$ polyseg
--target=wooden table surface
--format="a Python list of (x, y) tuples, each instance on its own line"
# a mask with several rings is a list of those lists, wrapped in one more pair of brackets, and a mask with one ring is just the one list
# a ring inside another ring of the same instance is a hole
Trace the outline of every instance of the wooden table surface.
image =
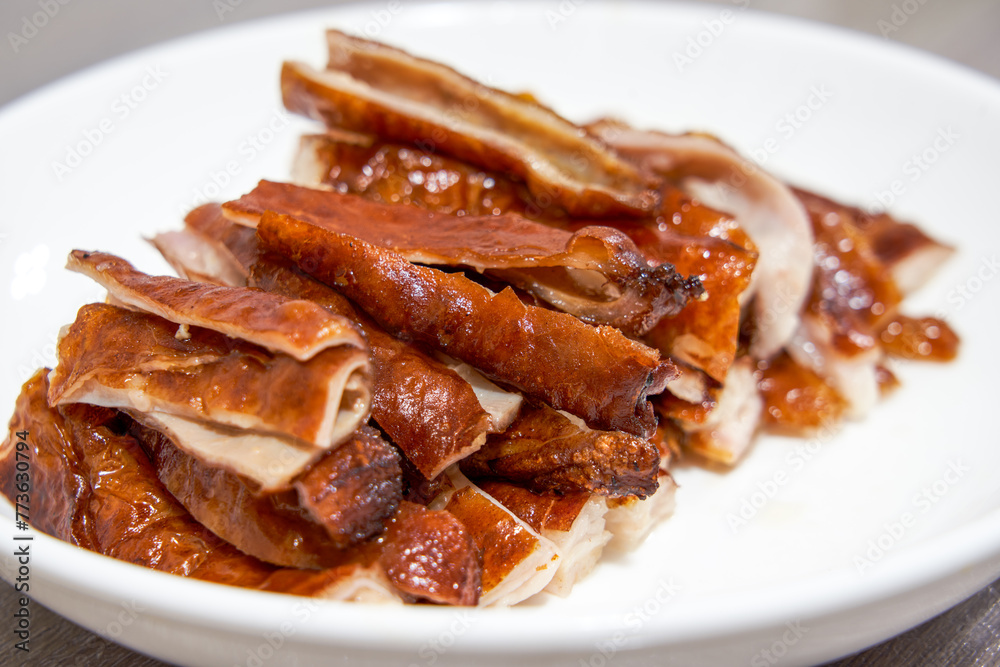
[[(65, 6), (80, 30), (50, 30), (33, 43), (33, 53), (15, 57), (6, 49), (0, 49), (0, 105), (61, 75), (104, 59), (147, 44), (217, 25), (215, 11), (207, 8), (211, 3), (200, 0), (173, 0), (169, 3), (128, 0), (97, 0)], [(884, 667), (906, 665), (915, 667), (988, 666), (1000, 664), (1000, 580), (954, 608), (920, 626), (857, 655), (830, 664), (840, 667)], [(1000, 3), (995, 0), (960, 0), (932, 2), (920, 1), (920, 9), (901, 29), (887, 34), (887, 38), (929, 50), (995, 77), (1000, 77)], [(10, 649), (10, 638), (3, 638), (0, 665), (154, 667), (166, 664), (114, 645), (32, 602), (32, 649), (29, 660), (23, 660)], [(891, 15), (897, 0), (753, 0), (753, 9), (796, 15), (879, 35), (880, 21)], [(247, 1), (232, 23), (286, 11), (333, 4), (328, 0)], [(5, 34), (39, 9), (35, 0), (5, 0), (0, 5), (0, 26)], [(8, 584), (0, 584), (0, 610), (5, 616), (16, 608), (16, 595)]]

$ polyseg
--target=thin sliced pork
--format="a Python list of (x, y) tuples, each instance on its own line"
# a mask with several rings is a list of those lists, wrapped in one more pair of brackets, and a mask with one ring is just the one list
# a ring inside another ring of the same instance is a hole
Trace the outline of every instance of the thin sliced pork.
[(589, 127), (618, 152), (650, 170), (669, 178), (676, 178), (687, 193), (711, 207), (732, 214), (751, 237), (759, 253), (753, 281), (755, 329), (750, 351), (755, 358), (767, 358), (778, 352), (797, 330), (799, 313), (808, 294), (813, 270), (811, 229), (808, 218), (800, 202), (790, 188), (716, 139), (698, 134), (672, 135), (651, 131), (639, 131), (615, 122), (600, 122)]
[(645, 438), (655, 430), (655, 416), (646, 396), (661, 392), (677, 371), (653, 349), (628, 339), (612, 327), (592, 327), (569, 315), (524, 305), (510, 288), (496, 294), (462, 276), (412, 264), (398, 254), (287, 216), (266, 212), (256, 230), (263, 246), (293, 260), (301, 269), (344, 293), (390, 332), (412, 338), (466, 362), (487, 375), (578, 416), (595, 428), (624, 431)]
[(462, 461), (460, 465), (463, 472), (474, 479), (501, 479), (524, 485), (534, 491), (569, 493), (585, 492), (608, 496), (634, 495), (644, 497), (655, 493), (661, 454), (653, 443), (622, 432), (592, 430), (580, 421), (544, 405), (525, 405), (518, 417), (505, 432), (490, 437), (484, 447)]
[[(90, 304), (81, 308), (74, 323), (66, 329), (58, 344), (59, 363), (53, 375), (50, 402), (54, 405), (72, 402), (84, 402), (116, 408), (165, 412), (178, 416), (300, 441), (304, 446), (325, 450), (337, 446), (367, 418), (371, 399), (368, 384), (369, 365), (366, 352), (350, 346), (327, 349), (305, 362), (199, 327), (185, 329), (160, 317), (103, 304)], [(101, 345), (100, 341), (115, 340), (115, 346)]]
[[(591, 135), (535, 102), (484, 86), (443, 65), (415, 57), (391, 47), (330, 30), (327, 35), (331, 54), (327, 70), (321, 71), (300, 63), (284, 63), (281, 80), (284, 105), (290, 110), (325, 122), (328, 126), (377, 135), (386, 140), (412, 143), (451, 155), (480, 166), (509, 173), (525, 181), (536, 199), (551, 202), (575, 215), (590, 217), (610, 212), (637, 215), (652, 209), (657, 199), (653, 182), (641, 170), (617, 156)], [(455, 100), (464, 101), (456, 112)]]
[(573, 233), (541, 224), (512, 213), (493, 216), (457, 216), (406, 206), (377, 203), (358, 196), (264, 180), (252, 192), (223, 206), (230, 219), (254, 227), (266, 210), (282, 213), (338, 233), (355, 236), (373, 245), (393, 249), (414, 263), (442, 266), (469, 267), (519, 287), (558, 308), (590, 323), (612, 325), (636, 337), (645, 333), (662, 318), (675, 316), (689, 301), (704, 294), (698, 280), (681, 276), (665, 261), (652, 267), (627, 236), (609, 227), (586, 226)]
[(315, 304), (293, 300), (245, 288), (211, 285), (165, 276), (150, 276), (138, 271), (123, 259), (107, 253), (74, 250), (69, 256), (67, 268), (89, 276), (106, 288), (114, 299), (128, 307), (151, 313), (177, 323), (209, 328), (224, 334), (261, 345), (276, 352), (283, 352), (304, 362), (323, 349), (344, 345), (365, 349), (364, 339), (349, 322), (331, 315)]

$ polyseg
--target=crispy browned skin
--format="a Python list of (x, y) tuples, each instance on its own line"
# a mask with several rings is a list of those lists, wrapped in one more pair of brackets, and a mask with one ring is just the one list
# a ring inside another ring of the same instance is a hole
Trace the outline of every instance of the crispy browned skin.
[(372, 417), (424, 476), (433, 478), (450, 465), (482, 445), (488, 432), (494, 430), (490, 416), (482, 407), (468, 382), (415, 344), (392, 336), (335, 290), (303, 274), (286, 259), (273, 253), (260, 253), (255, 231), (238, 225), (223, 217), (220, 205), (206, 205), (194, 211), (186, 218), (186, 228), (210, 243), (220, 243), (231, 250), (247, 271), (250, 284), (264, 290), (297, 299), (307, 299), (355, 323), (364, 334), (371, 350), (372, 372)]
[(885, 317), (894, 313), (903, 298), (865, 234), (854, 223), (855, 210), (809, 193), (796, 192), (809, 214), (815, 238), (814, 250), (815, 264), (812, 289), (804, 311), (816, 317), (830, 333), (830, 345), (839, 353), (849, 356), (865, 353), (877, 346), (876, 331)]
[(372, 417), (427, 479), (435, 477), (449, 465), (469, 454), (481, 445), (491, 428), (491, 417), (482, 407), (468, 382), (415, 345), (393, 337), (336, 291), (288, 266), (286, 260), (275, 255), (263, 255), (256, 260), (251, 271), (251, 282), (260, 288), (296, 298), (308, 299), (357, 323), (369, 342), (372, 360)]
[(302, 506), (312, 518), (325, 528), (330, 539), (340, 547), (364, 540), (378, 533), (387, 519), (396, 511), (402, 496), (402, 478), (399, 453), (370, 427), (362, 425), (344, 445), (322, 459), (294, 482), (294, 486)]
[(586, 503), (592, 495), (585, 492), (571, 493), (563, 495), (552, 493), (537, 493), (512, 483), (496, 480), (483, 480), (478, 484), (481, 489), (490, 495), (539, 533), (544, 530), (569, 531)]
[(299, 161), (303, 165), (295, 175), (295, 180), (303, 179), (307, 185), (327, 185), (380, 203), (410, 205), (443, 213), (478, 216), (517, 213), (531, 219), (540, 219), (543, 213), (560, 218), (566, 214), (552, 205), (544, 209), (532, 200), (525, 185), (496, 171), (477, 167), (463, 161), (409, 145), (380, 141), (370, 137), (364, 141), (325, 134), (305, 136), (301, 138)]
[(271, 563), (287, 567), (314, 568), (334, 566), (344, 561), (343, 549), (380, 532), (385, 520), (393, 514), (401, 497), (401, 476), (397, 453), (370, 429), (364, 428), (334, 452), (327, 455), (295, 481), (295, 490), (261, 493), (250, 482), (228, 471), (208, 466), (180, 450), (163, 434), (135, 423), (131, 430), (149, 456), (160, 480), (198, 521), (244, 552)]
[(690, 301), (676, 316), (661, 319), (644, 340), (665, 353), (703, 371), (717, 381), (723, 381), (736, 356), (739, 336), (741, 303), (738, 298), (749, 285), (756, 262), (756, 252), (738, 244), (730, 238), (750, 244), (730, 219), (685, 197), (677, 189), (665, 188), (660, 221), (616, 221), (611, 223), (629, 236), (651, 261), (671, 263), (680, 273), (700, 276), (704, 289), (704, 297)]
[(159, 480), (196, 520), (245, 553), (276, 565), (305, 568), (315, 568), (336, 564), (340, 559), (340, 551), (321, 525), (312, 520), (300, 506), (296, 492), (290, 491), (256, 494), (253, 484), (228, 471), (208, 466), (180, 450), (165, 435), (134, 422), (131, 431), (148, 455)]
[(482, 567), (481, 582), (483, 591), (490, 591), (495, 588), (522, 562), (538, 548), (539, 538), (521, 526), (508, 514), (470, 487), (464, 487), (454, 492), (445, 508), (460, 521), (469, 533), (482, 555)]
[[(61, 539), (108, 556), (171, 573), (224, 583), (255, 586), (263, 582), (275, 569), (238, 551), (199, 525), (163, 487), (137, 442), (131, 436), (115, 434), (105, 425), (115, 413), (107, 409), (74, 404), (59, 410), (49, 408), (46, 402), (47, 381), (44, 369), (26, 383), (16, 405), (10, 431), (28, 431), (32, 469), (32, 498), (36, 504), (30, 521), (35, 527)], [(13, 453), (0, 461), (3, 493), (13, 498)]]
[(248, 267), (257, 255), (258, 247), (256, 236), (252, 231), (233, 224), (223, 215), (221, 203), (207, 203), (189, 212), (185, 219), (185, 228), (196, 233), (202, 238), (226, 250), (244, 275), (248, 273)]
[[(335, 444), (321, 439), (329, 429), (324, 423), (341, 409), (340, 396), (331, 393), (330, 378), (345, 364), (356, 364), (365, 352), (350, 346), (324, 350), (305, 362), (207, 329), (191, 327), (187, 338), (177, 338), (178, 325), (157, 316), (99, 303), (84, 305), (59, 343), (59, 364), (52, 379), (49, 400), (53, 404), (92, 399), (91, 386), (140, 395), (139, 404), (149, 400), (150, 407), (188, 418), (246, 428), (300, 440), (323, 449)], [(124, 397), (111, 407), (146, 409), (141, 405), (129, 405)]]
[(462, 472), (473, 478), (499, 478), (522, 484), (533, 491), (590, 492), (608, 496), (636, 495), (644, 498), (656, 491), (660, 456), (654, 444), (625, 433), (582, 429), (564, 416), (546, 406), (524, 406), (518, 418), (504, 433), (490, 436), (483, 448), (461, 462)]
[(795, 363), (785, 352), (772, 359), (758, 364), (759, 373), (758, 386), (764, 401), (763, 424), (771, 431), (796, 435), (807, 435), (839, 421), (846, 406), (845, 400), (816, 373)]
[(646, 395), (661, 392), (676, 370), (653, 349), (630, 340), (612, 327), (592, 327), (566, 314), (523, 305), (511, 289), (495, 294), (462, 276), (411, 264), (398, 254), (286, 216), (267, 212), (262, 218), (257, 232), (264, 246), (293, 260), (300, 268), (347, 295), (390, 332), (417, 340), (465, 361), (492, 377), (580, 417), (595, 428), (625, 431), (645, 438), (654, 431), (656, 420)]
[(204, 284), (168, 276), (149, 276), (136, 270), (126, 261), (108, 253), (73, 250), (69, 257), (67, 268), (87, 275), (106, 287), (115, 298), (131, 307), (154, 313), (175, 322), (205, 327), (288, 354), (300, 360), (308, 359), (320, 351), (332, 346), (346, 345), (364, 349), (364, 340), (348, 321), (333, 316), (315, 304), (299, 300), (294, 300), (246, 288)]
[[(440, 64), (421, 59), (384, 45), (329, 31), (330, 71), (321, 72), (299, 63), (285, 63), (282, 72), (282, 95), (287, 109), (321, 120), (333, 127), (374, 134), (387, 140), (412, 143), (454, 156), (480, 166), (509, 173), (525, 181), (536, 198), (547, 198), (575, 215), (594, 216), (611, 211), (635, 215), (652, 208), (656, 199), (649, 177), (607, 149), (590, 134), (534, 102), (483, 86)], [(368, 94), (370, 87), (390, 96), (379, 100)]]
[[(324, 596), (363, 570), (391, 571), (391, 581), (406, 582), (401, 592), (412, 598), (455, 604), (475, 604), (478, 599), (479, 565), (467, 531), (444, 511), (415, 510), (408, 505), (399, 509), (387, 523), (391, 530), (379, 539), (342, 553), (342, 564), (322, 570), (278, 568), (241, 552), (198, 523), (164, 487), (137, 439), (117, 431), (130, 423), (112, 410), (77, 403), (54, 410), (46, 405), (47, 369), (42, 369), (24, 385), (10, 423), (10, 436), (0, 448), (0, 490), (14, 502), (17, 493), (15, 432), (27, 432), (31, 465), (32, 509), (27, 514), (33, 527), (71, 543), (108, 556), (161, 571), (218, 583), (307, 596)], [(407, 551), (419, 539), (423, 549)]]
[(482, 568), (479, 561), (479, 553), (470, 533), (450, 511), (434, 510), (403, 500), (397, 513), (387, 525), (384, 537), (380, 539), (381, 551), (379, 562), (394, 586), (402, 592), (415, 598), (444, 604), (472, 606), (477, 604), (481, 590)]
[[(341, 234), (353, 235), (371, 244), (395, 250), (409, 260), (423, 264), (473, 268), (498, 277), (590, 323), (614, 326), (631, 335), (643, 335), (662, 318), (676, 315), (690, 300), (703, 294), (698, 278), (684, 278), (666, 261), (651, 267), (628, 236), (613, 228), (589, 225), (572, 232), (547, 226), (514, 213), (480, 216), (458, 216), (407, 206), (384, 204), (353, 195), (263, 180), (253, 191), (223, 206), (227, 214), (244, 224), (255, 225), (266, 210), (282, 213)], [(578, 277), (581, 271), (597, 281), (581, 282)]]
[(952, 360), (958, 355), (959, 337), (945, 321), (934, 317), (915, 318), (897, 314), (883, 326), (879, 335), (879, 342), (887, 354), (905, 359), (943, 362)]

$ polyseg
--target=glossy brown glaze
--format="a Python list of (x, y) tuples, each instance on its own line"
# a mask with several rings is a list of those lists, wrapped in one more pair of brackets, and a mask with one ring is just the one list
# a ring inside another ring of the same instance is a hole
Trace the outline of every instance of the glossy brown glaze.
[[(157, 316), (102, 304), (88, 304), (79, 310), (76, 321), (69, 327), (58, 346), (59, 363), (53, 376), (49, 399), (53, 405), (82, 401), (142, 411), (157, 410), (183, 417), (292, 438), (325, 450), (339, 443), (330, 438), (343, 430), (345, 436), (367, 417), (367, 360), (361, 348), (342, 346), (325, 350), (304, 362), (207, 329), (193, 327), (178, 337), (179, 326)], [(344, 374), (357, 377), (358, 386), (348, 389), (333, 380)], [(101, 344), (112, 339), (116, 345)]]
[(769, 361), (758, 362), (756, 375), (764, 406), (762, 424), (771, 431), (803, 436), (840, 421), (846, 406), (844, 399), (815, 372), (796, 363), (785, 352)]
[(245, 553), (277, 565), (302, 568), (319, 568), (341, 564), (345, 557), (343, 549), (379, 533), (385, 520), (393, 514), (401, 497), (401, 479), (397, 453), (369, 430), (362, 430), (336, 451), (329, 454), (295, 481), (294, 490), (262, 493), (249, 481), (225, 470), (208, 466), (178, 449), (166, 436), (135, 423), (131, 431), (147, 452), (161, 482), (198, 521)]
[[(661, 320), (646, 336), (647, 342), (675, 358), (703, 371), (717, 381), (723, 381), (737, 354), (741, 309), (741, 296), (748, 287), (758, 258), (751, 244), (731, 219), (688, 199), (675, 189), (664, 189), (662, 215), (656, 220), (639, 222), (619, 221), (612, 223), (631, 238), (651, 262), (672, 264), (680, 274), (699, 277), (704, 288), (703, 297), (692, 300), (676, 315)], [(733, 238), (748, 245), (739, 246)]]
[(443, 604), (466, 606), (476, 606), (481, 592), (482, 567), (479, 561), (479, 550), (470, 533), (459, 519), (448, 511), (428, 509), (420, 505), (403, 501), (394, 517), (387, 524), (385, 534), (380, 538), (381, 550), (379, 563), (396, 589), (413, 598)]
[(931, 317), (915, 318), (897, 314), (884, 325), (879, 333), (878, 339), (886, 353), (892, 356), (910, 360), (919, 360), (943, 362), (952, 360), (957, 356), (960, 341), (958, 336), (948, 323), (938, 318)]
[(661, 392), (676, 370), (653, 349), (626, 338), (612, 327), (592, 327), (569, 315), (523, 305), (511, 289), (495, 294), (459, 274), (447, 274), (431, 268), (413, 265), (398, 254), (286, 216), (268, 213), (263, 216), (257, 231), (264, 246), (293, 260), (302, 269), (345, 294), (390, 332), (417, 340), (464, 361), (496, 379), (580, 417), (595, 428), (625, 431), (645, 438), (655, 430), (655, 417), (646, 395)]
[(669, 263), (661, 262), (652, 268), (630, 238), (610, 227), (584, 226), (574, 233), (538, 223), (513, 213), (482, 216), (458, 216), (407, 206), (380, 203), (355, 195), (262, 180), (252, 192), (223, 206), (228, 216), (244, 224), (255, 225), (266, 210), (282, 213), (341, 234), (353, 235), (375, 246), (390, 248), (415, 263), (470, 268), (502, 279), (590, 323), (612, 325), (632, 335), (643, 335), (662, 318), (676, 315), (690, 300), (703, 294), (699, 281), (680, 276)]
[[(345, 551), (340, 565), (322, 570), (279, 568), (243, 553), (205, 528), (167, 491), (138, 441), (124, 432), (130, 421), (112, 410), (74, 403), (54, 410), (46, 405), (47, 369), (42, 369), (26, 383), (17, 402), (9, 433), (28, 431), (32, 471), (33, 526), (57, 538), (110, 557), (173, 574), (218, 583), (298, 595), (351, 599), (356, 590), (370, 580), (379, 588), (382, 568), (361, 550)], [(15, 437), (9, 437), (0, 449), (0, 490), (13, 500), (16, 496)]]
[(537, 493), (512, 483), (496, 480), (485, 480), (479, 483), (480, 488), (499, 502), (539, 533), (545, 530), (568, 532), (591, 496), (585, 492), (572, 493), (563, 495), (550, 492)]
[(246, 288), (212, 285), (166, 276), (149, 276), (136, 270), (127, 261), (107, 253), (76, 250), (70, 253), (67, 268), (87, 275), (101, 284), (119, 301), (131, 307), (158, 315), (176, 323), (204, 327), (306, 360), (324, 349), (343, 345), (365, 349), (364, 339), (349, 322), (333, 316), (315, 304), (285, 298)]
[(318, 461), (313, 467), (298, 478), (293, 485), (298, 494), (298, 501), (311, 518), (325, 529), (329, 539), (338, 546), (343, 547), (366, 539), (380, 532), (386, 520), (394, 514), (401, 500), (402, 492), (402, 478), (399, 453), (371, 427), (361, 426), (346, 443)]
[(252, 265), (251, 280), (255, 286), (291, 297), (308, 299), (357, 323), (369, 342), (372, 362), (372, 417), (424, 476), (433, 478), (450, 465), (478, 448), (493, 428), (490, 416), (483, 408), (468, 382), (416, 345), (393, 337), (336, 291), (289, 266), (284, 258), (274, 255), (263, 255)]
[(524, 405), (518, 419), (503, 433), (491, 436), (484, 447), (461, 462), (462, 471), (471, 478), (497, 478), (521, 484), (536, 492), (557, 491), (563, 493), (589, 492), (609, 496), (637, 495), (643, 497), (655, 493), (660, 460), (659, 452), (654, 444), (622, 432), (590, 430), (579, 426), (562, 414), (544, 405), (532, 406)]
[(857, 210), (804, 191), (796, 191), (810, 217), (815, 237), (814, 255), (815, 263), (812, 289), (805, 309), (818, 319), (829, 333), (831, 348), (846, 356), (862, 354), (877, 347), (877, 332), (882, 322), (896, 311), (902, 299), (890, 273), (872, 247), (872, 243), (857, 223)]
[(481, 578), (482, 591), (487, 592), (497, 587), (522, 563), (535, 553), (539, 545), (539, 538), (520, 524), (509, 514), (470, 487), (464, 487), (454, 492), (445, 508), (464, 525), (481, 554), (482, 571)]
[(339, 192), (361, 195), (372, 201), (388, 204), (410, 205), (437, 212), (463, 216), (482, 216), (516, 213), (531, 219), (540, 219), (545, 214), (563, 217), (565, 213), (551, 206), (544, 209), (533, 201), (525, 185), (496, 171), (480, 168), (463, 161), (409, 145), (377, 141), (370, 137), (365, 141), (335, 137), (325, 134), (302, 137), (294, 171), (294, 180), (310, 186), (328, 186)]
[[(28, 430), (32, 464), (34, 512), (30, 522), (37, 528), (66, 541), (115, 558), (170, 573), (223, 582), (256, 586), (275, 569), (236, 550), (193, 520), (183, 507), (163, 488), (142, 449), (131, 436), (117, 434), (104, 425), (115, 412), (74, 403), (60, 410), (49, 408), (46, 401), (47, 384), (45, 371), (40, 371), (24, 386), (11, 421), (11, 432)], [(14, 458), (12, 453), (2, 459), (4, 493), (10, 497)]]
[(337, 564), (341, 559), (340, 549), (327, 535), (323, 527), (311, 518), (300, 505), (295, 491), (260, 493), (251, 482), (226, 470), (207, 466), (178, 448), (163, 434), (135, 423), (130, 431), (148, 455), (160, 482), (194, 518), (218, 536), (237, 547), (243, 552), (273, 564), (287, 567), (316, 568)]
[(524, 179), (535, 198), (547, 198), (575, 215), (594, 216), (610, 211), (636, 215), (654, 206), (656, 194), (648, 177), (610, 151), (587, 132), (532, 101), (489, 88), (442, 65), (415, 57), (387, 46), (329, 30), (330, 60), (327, 71), (318, 71), (299, 63), (286, 63), (282, 71), (282, 94), (287, 109), (321, 120), (332, 127), (374, 134), (386, 140), (412, 143)]

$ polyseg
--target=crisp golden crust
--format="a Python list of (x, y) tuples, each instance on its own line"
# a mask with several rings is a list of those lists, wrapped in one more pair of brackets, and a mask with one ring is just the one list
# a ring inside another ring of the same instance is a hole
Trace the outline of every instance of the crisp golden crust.
[[(421, 59), (384, 45), (329, 31), (330, 61), (327, 71), (319, 71), (300, 63), (285, 63), (282, 72), (282, 92), (285, 105), (290, 110), (324, 121), (330, 127), (375, 134), (386, 140), (433, 144), (434, 149), (478, 165), (508, 173), (525, 181), (535, 198), (546, 198), (575, 215), (594, 216), (610, 213), (636, 215), (652, 209), (657, 195), (646, 175), (610, 151), (590, 134), (534, 102), (483, 86), (440, 64)], [(461, 115), (448, 112), (456, 99), (469, 101)]]
[(517, 420), (503, 433), (491, 436), (484, 447), (461, 462), (462, 471), (471, 478), (496, 478), (515, 482), (537, 492), (554, 491), (565, 493), (585, 492), (608, 496), (636, 495), (643, 498), (655, 492), (661, 456), (656, 446), (650, 442), (622, 432), (592, 430), (581, 426), (547, 406), (525, 406)]
[(336, 291), (290, 267), (282, 257), (264, 254), (257, 259), (251, 269), (251, 282), (260, 288), (298, 298), (307, 298), (356, 323), (366, 336), (371, 350), (372, 372), (372, 417), (417, 468), (428, 478), (436, 477), (448, 466), (475, 451), (495, 428), (490, 415), (482, 406), (469, 382), (416, 345), (393, 337)]
[(129, 307), (153, 313), (176, 323), (205, 327), (227, 335), (256, 343), (274, 351), (283, 352), (300, 360), (307, 360), (323, 349), (344, 345), (365, 349), (364, 339), (350, 323), (331, 315), (315, 304), (285, 298), (246, 288), (211, 285), (165, 276), (149, 276), (136, 270), (126, 261), (108, 253), (73, 250), (69, 256), (67, 268), (87, 275), (103, 285), (115, 299)]
[(674, 316), (691, 300), (703, 294), (699, 280), (682, 277), (669, 263), (661, 262), (652, 268), (630, 239), (621, 232), (606, 226), (587, 225), (572, 233), (536, 222), (514, 213), (482, 216), (458, 216), (406, 206), (378, 203), (359, 196), (263, 180), (252, 192), (223, 206), (225, 213), (242, 224), (256, 224), (265, 211), (282, 213), (341, 234), (350, 234), (376, 246), (388, 248), (417, 263), (471, 268), (502, 279), (587, 322), (614, 326), (632, 335), (644, 334), (662, 318)]
[(646, 395), (661, 392), (676, 370), (653, 349), (628, 339), (612, 327), (592, 327), (568, 315), (524, 305), (509, 288), (497, 295), (461, 276), (411, 264), (398, 254), (287, 216), (266, 212), (257, 230), (264, 246), (295, 261), (299, 267), (347, 295), (389, 331), (424, 343), (465, 361), (499, 381), (583, 418), (591, 426), (647, 436), (655, 430), (655, 417)]
[[(76, 321), (67, 329), (58, 346), (59, 363), (52, 377), (49, 399), (53, 405), (82, 401), (116, 408), (164, 412), (177, 416), (297, 440), (314, 448), (329, 449), (337, 445), (367, 417), (370, 395), (367, 388), (368, 362), (364, 350), (348, 346), (326, 349), (305, 362), (196, 326), (179, 335), (179, 326), (160, 317), (104, 304), (89, 304), (80, 308)], [(100, 344), (109, 340), (117, 341), (115, 345)]]

